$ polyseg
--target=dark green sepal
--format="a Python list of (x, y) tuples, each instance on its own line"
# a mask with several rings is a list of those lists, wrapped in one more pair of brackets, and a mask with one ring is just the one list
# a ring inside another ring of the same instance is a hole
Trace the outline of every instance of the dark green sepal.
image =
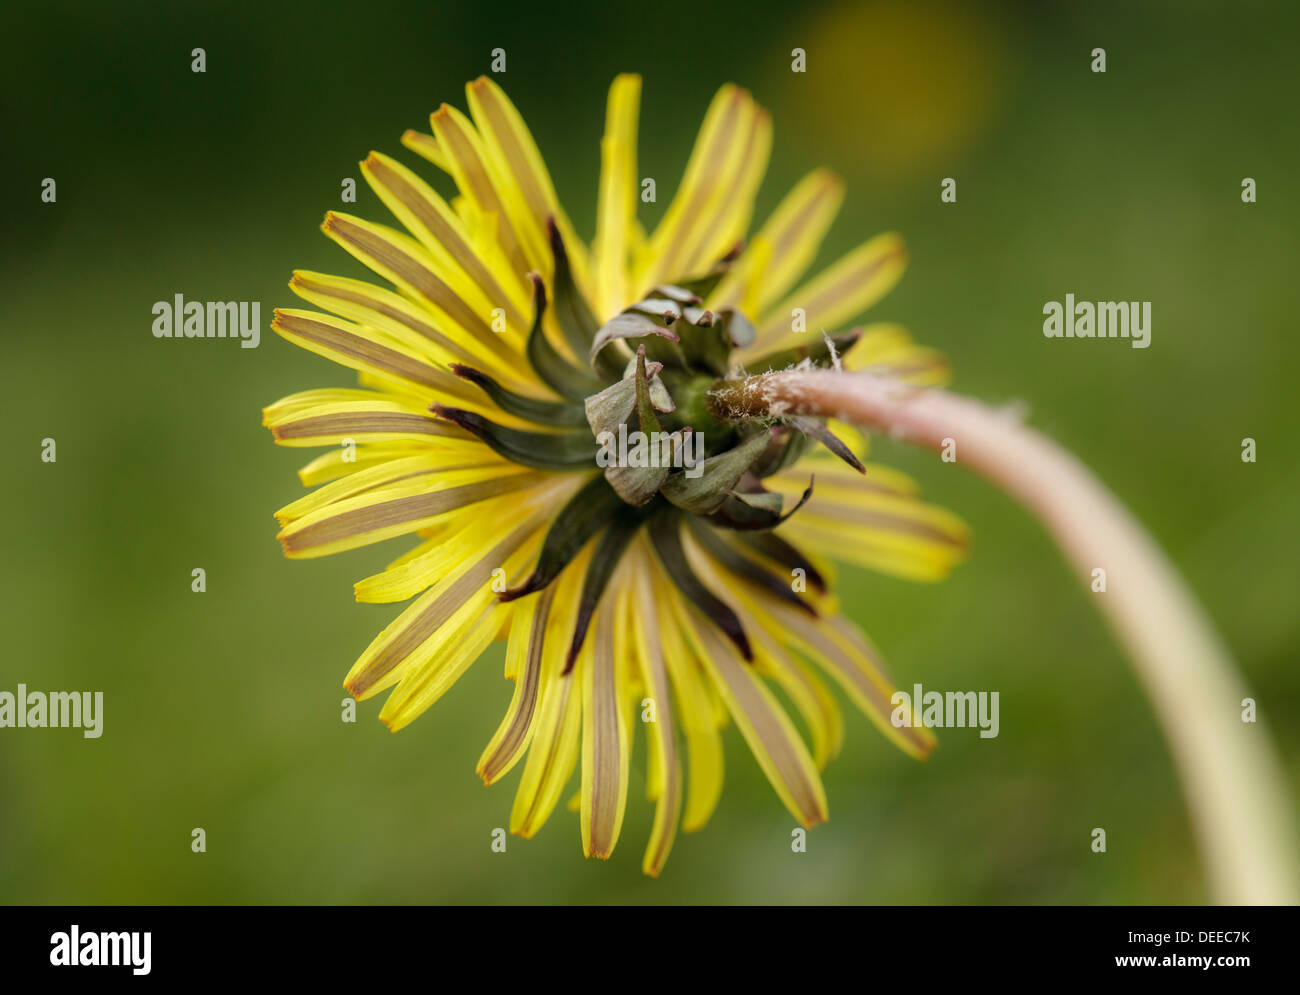
[[(614, 431), (631, 417), (636, 408), (636, 358), (634, 357), (623, 377), (603, 390), (585, 399), (584, 406), (585, 419), (593, 434), (598, 438), (602, 432)], [(655, 376), (662, 370), (662, 363), (646, 363), (651, 401), (657, 411), (668, 412), (675, 410), (675, 405), (667, 389)]]
[(757, 329), (741, 311), (729, 308), (720, 312), (721, 325), (726, 333), (730, 344), (734, 348), (743, 349), (753, 345), (757, 338)]
[[(680, 337), (668, 326), (674, 322), (634, 310), (628, 309), (615, 316), (597, 331), (590, 348), (590, 357), (593, 365), (599, 360), (603, 351), (617, 341), (655, 336), (675, 345)], [(667, 350), (671, 362), (681, 363), (681, 354), (678, 349)], [(652, 358), (662, 361), (660, 354), (653, 353)]]
[(813, 617), (818, 617), (814, 607), (795, 593), (790, 583), (773, 574), (753, 559), (742, 554), (721, 537), (716, 529), (697, 516), (687, 516), (687, 522), (697, 540), (705, 550), (734, 575), (769, 594), (798, 608)]
[(540, 274), (530, 272), (529, 276), (534, 288), (534, 319), (526, 346), (529, 363), (544, 382), (559, 394), (569, 399), (579, 401), (601, 390), (606, 385), (588, 369), (580, 368), (571, 363), (558, 352), (544, 333), (543, 319), (547, 304), (545, 286)]
[(586, 356), (599, 325), (584, 296), (577, 288), (562, 237), (553, 217), (547, 217), (548, 238), (554, 259), (554, 273), (552, 282), (554, 317), (575, 356), (580, 357)]
[(732, 349), (728, 333), (720, 323), (715, 323), (711, 312), (704, 312), (705, 322), (697, 324), (684, 321), (678, 323), (677, 327), (681, 340), (680, 348), (690, 368), (707, 370), (719, 377), (728, 371), (730, 354)]
[(860, 473), (866, 474), (866, 467), (845, 443), (836, 436), (825, 423), (815, 418), (798, 416), (786, 418), (787, 423), (800, 432), (822, 443), (835, 455)]
[(570, 470), (595, 468), (596, 446), (589, 432), (540, 433), (506, 427), (473, 412), (436, 403), (429, 407), (433, 413), (450, 421), (475, 435), (501, 456), (519, 465), (548, 470)]
[(500, 594), (498, 600), (509, 601), (531, 594), (548, 586), (577, 555), (590, 539), (613, 520), (624, 505), (619, 497), (600, 476), (596, 476), (565, 504), (553, 521), (546, 535), (538, 561), (532, 573), (523, 583)]
[(711, 521), (722, 527), (740, 531), (760, 531), (774, 528), (786, 520), (803, 506), (813, 493), (813, 483), (810, 477), (810, 483), (795, 506), (788, 512), (781, 514), (783, 503), (781, 495), (764, 491), (730, 492), (720, 507), (709, 517)]
[[(654, 497), (669, 474), (674, 454), (660, 451), (655, 465), (635, 466), (615, 464), (605, 468), (604, 475), (610, 487), (627, 503), (634, 506), (644, 505)], [(645, 355), (645, 346), (638, 347), (635, 376), (636, 408), (638, 430), (647, 436), (647, 445), (652, 448), (656, 441), (653, 433), (662, 433), (662, 427), (651, 399)]]
[(752, 466), (751, 472), (760, 479), (776, 474), (793, 466), (804, 454), (811, 443), (807, 435), (788, 427), (773, 436), (772, 441)]
[(650, 537), (657, 556), (677, 589), (737, 646), (745, 660), (752, 661), (753, 653), (747, 636), (737, 614), (710, 591), (693, 571), (686, 556), (680, 537), (681, 515), (672, 511), (666, 511), (654, 516), (649, 523)]
[(727, 495), (768, 445), (774, 429), (763, 429), (729, 450), (703, 460), (698, 476), (689, 476), (686, 471), (673, 475), (664, 481), (659, 491), (668, 501), (686, 511), (698, 514), (708, 514), (723, 504)]
[(703, 299), (708, 297), (730, 270), (742, 252), (744, 247), (743, 242), (738, 242), (704, 274), (680, 283), (680, 288)]
[(476, 385), (504, 412), (550, 427), (576, 427), (586, 424), (586, 414), (583, 406), (574, 402), (556, 401), (532, 398), (517, 394), (502, 386), (494, 379), (478, 370), (460, 363), (451, 363), (450, 368), (455, 375)]
[(687, 288), (670, 284), (665, 284), (654, 287), (650, 296), (667, 298), (681, 305), (698, 305), (702, 303), (701, 298)]
[[(662, 413), (673, 413), (676, 409), (676, 405), (662, 378), (658, 376), (664, 368), (664, 364), (651, 358), (647, 349), (647, 371), (649, 379), (648, 385), (650, 394), (650, 399), (656, 411)], [(623, 370), (623, 379), (635, 378), (638, 362), (638, 358), (634, 356)], [(645, 348), (644, 342), (640, 348)]]
[(735, 532), (737, 540), (753, 549), (757, 553), (789, 569), (802, 569), (809, 582), (820, 592), (824, 593), (827, 588), (825, 581), (820, 572), (797, 548), (771, 531)]
[(645, 519), (645, 514), (625, 505), (616, 514), (596, 548), (584, 579), (583, 588), (580, 596), (574, 631), (567, 654), (563, 674), (567, 675), (572, 669), (585, 638), (598, 603), (626, 548)]

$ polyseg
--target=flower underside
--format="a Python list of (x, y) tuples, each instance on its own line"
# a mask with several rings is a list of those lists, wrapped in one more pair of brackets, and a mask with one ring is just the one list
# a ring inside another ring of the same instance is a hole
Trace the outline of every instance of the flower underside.
[[(264, 417), (281, 445), (334, 447), (300, 474), (318, 489), (278, 511), (287, 556), (315, 557), (413, 533), (422, 541), (382, 572), (355, 585), (360, 602), (415, 601), (362, 653), (344, 684), (358, 699), (393, 689), (380, 718), (399, 729), (441, 697), (494, 638), (506, 637), (506, 674), (516, 685), (506, 716), (478, 765), (489, 784), (527, 757), (511, 817), (511, 831), (530, 837), (551, 814), (581, 756), (580, 816), (585, 854), (608, 857), (622, 828), (634, 728), (647, 732), (646, 782), (657, 813), (643, 869), (658, 874), (678, 828), (702, 827), (721, 792), (721, 727), (734, 720), (782, 801), (804, 826), (827, 818), (819, 771), (840, 748), (839, 710), (811, 664), (829, 674), (889, 739), (919, 758), (934, 745), (929, 732), (891, 721), (891, 684), (875, 649), (838, 611), (830, 556), (912, 579), (939, 579), (963, 556), (967, 531), (953, 515), (920, 502), (909, 479), (864, 460), (867, 441), (851, 429), (769, 408), (754, 418), (725, 401), (737, 378), (802, 365), (881, 369), (919, 384), (942, 382), (947, 364), (891, 324), (839, 329), (886, 292), (902, 272), (904, 254), (897, 236), (879, 236), (798, 287), (840, 202), (839, 180), (820, 170), (803, 180), (752, 238), (745, 235), (771, 139), (770, 119), (742, 89), (724, 86), (711, 106), (681, 187), (651, 234), (638, 223), (635, 142), (639, 78), (621, 75), (611, 89), (594, 244), (581, 243), (559, 205), (539, 153), (512, 103), (486, 78), (468, 85), (472, 121), (445, 105), (432, 116), (433, 135), (408, 132), (403, 143), (448, 174), (459, 193), (449, 203), (410, 169), (376, 152), (361, 164), (364, 177), (407, 232), (330, 212), (323, 231), (395, 289), (319, 273), (295, 272), (290, 288), (321, 311), (278, 309), (273, 329), (298, 345), (359, 371), (362, 389), (305, 391), (271, 405)], [(793, 703), (813, 741), (810, 751), (773, 689)]]
[[(711, 390), (726, 377), (742, 371), (730, 365), (733, 350), (753, 346), (757, 330), (738, 309), (727, 307), (716, 314), (702, 306), (735, 260), (731, 252), (703, 276), (651, 288), (644, 297), (601, 325), (575, 284), (559, 230), (550, 217), (546, 225), (553, 256), (554, 299), (549, 302), (543, 278), (531, 272), (534, 310), (525, 354), (536, 375), (562, 399), (542, 401), (515, 393), (471, 365), (451, 363), (453, 373), (479, 387), (500, 411), (535, 424), (546, 432), (511, 428), (464, 408), (434, 402), (430, 410), (484, 441), (497, 454), (517, 464), (547, 471), (583, 472), (600, 463), (598, 444), (643, 433), (637, 454), (620, 453), (563, 506), (548, 530), (537, 565), (523, 582), (500, 595), (503, 602), (536, 593), (553, 582), (590, 540), (601, 534), (584, 577), (577, 624), (567, 652), (565, 674), (573, 666), (598, 603), (620, 557), (644, 526), (662, 565), (679, 589), (732, 641), (747, 661), (753, 652), (739, 618), (694, 574), (677, 539), (684, 525), (741, 578), (815, 617), (816, 609), (793, 589), (789, 579), (743, 557), (700, 523), (741, 533), (769, 532), (812, 496), (813, 478), (794, 508), (784, 512), (782, 495), (764, 489), (763, 478), (793, 465), (815, 439), (860, 473), (866, 469), (856, 455), (817, 418), (749, 419), (728, 418), (711, 403)], [(761, 357), (750, 365), (758, 373), (797, 364), (830, 366), (861, 334), (855, 331)], [(781, 543), (778, 563), (824, 589), (820, 574), (796, 548)], [(570, 357), (551, 343), (544, 328), (549, 304)], [(771, 535), (766, 549), (776, 553), (778, 540)]]

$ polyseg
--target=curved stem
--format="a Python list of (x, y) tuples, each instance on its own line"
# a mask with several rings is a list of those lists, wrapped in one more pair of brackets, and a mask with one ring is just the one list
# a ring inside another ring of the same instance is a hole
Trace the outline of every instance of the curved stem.
[(1085, 584), (1097, 567), (1105, 570), (1106, 590), (1096, 595), (1098, 607), (1129, 656), (1152, 703), (1183, 784), (1214, 900), (1226, 904), (1295, 904), (1299, 895), (1292, 803), (1280, 765), (1264, 726), (1241, 718), (1246, 688), (1225, 648), (1179, 574), (1140, 524), (1078, 458), (1013, 417), (979, 402), (935, 389), (917, 389), (888, 377), (824, 370), (790, 370), (725, 383), (710, 396), (715, 410), (724, 417), (801, 414), (840, 418), (939, 452), (946, 448), (1037, 516)]

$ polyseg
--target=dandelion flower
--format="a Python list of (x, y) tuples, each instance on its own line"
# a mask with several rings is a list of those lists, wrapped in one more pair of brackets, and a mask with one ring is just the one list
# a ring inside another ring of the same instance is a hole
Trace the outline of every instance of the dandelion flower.
[[(922, 759), (934, 746), (928, 731), (891, 722), (893, 686), (873, 645), (839, 611), (830, 558), (921, 581), (941, 579), (964, 554), (968, 533), (952, 514), (921, 502), (909, 478), (864, 460), (867, 441), (849, 427), (769, 408), (757, 419), (727, 405), (716, 387), (735, 373), (830, 366), (886, 372), (924, 386), (945, 380), (945, 361), (892, 324), (845, 328), (893, 287), (907, 261), (899, 237), (881, 234), (801, 283), (842, 200), (841, 181), (822, 169), (808, 174), (749, 238), (752, 208), (771, 148), (771, 117), (741, 88), (725, 85), (711, 102), (679, 188), (651, 233), (639, 225), (636, 156), (640, 78), (624, 74), (610, 88), (593, 244), (583, 244), (563, 211), (536, 145), (513, 103), (486, 77), (467, 85), (469, 116), (445, 104), (431, 116), (432, 134), (407, 131), (402, 143), (449, 177), (450, 201), (398, 160), (372, 152), (360, 168), (401, 229), (331, 211), (322, 230), (390, 287), (313, 272), (295, 272), (289, 287), (315, 309), (278, 309), (272, 327), (287, 340), (359, 372), (359, 389), (305, 390), (267, 407), (264, 418), (279, 445), (329, 448), (299, 473), (313, 492), (277, 511), (285, 554), (307, 559), (412, 534), (419, 544), (355, 587), (358, 602), (413, 602), (365, 648), (344, 683), (359, 700), (390, 690), (379, 717), (396, 731), (437, 702), (494, 640), (504, 639), (512, 699), (477, 768), (490, 785), (523, 761), (510, 830), (528, 838), (549, 818), (579, 764), (583, 853), (608, 858), (620, 836), (636, 729), (645, 730), (647, 796), (657, 806), (643, 870), (658, 875), (678, 829), (699, 830), (717, 806), (723, 779), (721, 731), (733, 720), (786, 809), (805, 827), (825, 821), (829, 810), (819, 773), (841, 747), (842, 721), (829, 685), (836, 684), (901, 750)], [(806, 740), (774, 691), (794, 705)]]

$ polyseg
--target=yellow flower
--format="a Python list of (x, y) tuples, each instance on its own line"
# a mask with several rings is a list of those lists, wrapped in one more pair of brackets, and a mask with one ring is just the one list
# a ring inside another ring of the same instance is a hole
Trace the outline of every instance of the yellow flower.
[[(782, 802), (805, 827), (827, 819), (820, 771), (841, 746), (841, 715), (821, 675), (826, 673), (904, 752), (924, 758), (934, 744), (928, 731), (890, 722), (892, 685), (872, 644), (839, 612), (826, 555), (915, 580), (941, 579), (965, 551), (967, 531), (955, 516), (918, 501), (914, 483), (895, 471), (858, 461), (866, 442), (851, 429), (801, 417), (738, 421), (719, 409), (710, 390), (731, 371), (761, 372), (797, 363), (883, 369), (923, 384), (943, 381), (947, 365), (896, 326), (874, 325), (830, 336), (886, 293), (902, 274), (906, 255), (897, 235), (880, 235), (800, 285), (843, 196), (839, 179), (820, 169), (801, 180), (753, 237), (743, 242), (771, 143), (771, 117), (737, 86), (722, 87), (709, 108), (679, 190), (649, 235), (637, 221), (636, 131), (641, 80), (625, 74), (610, 89), (594, 243), (585, 247), (566, 218), (532, 137), (500, 87), (483, 77), (466, 87), (471, 118), (444, 104), (431, 118), (433, 135), (407, 131), (402, 143), (450, 176), (458, 192), (450, 204), (412, 170), (377, 152), (360, 164), (366, 179), (406, 232), (331, 211), (323, 231), (393, 288), (300, 270), (289, 286), (317, 310), (279, 309), (272, 327), (287, 340), (358, 371), (361, 389), (312, 389), (268, 406), (264, 419), (280, 445), (332, 447), (299, 473), (312, 492), (277, 512), (285, 554), (306, 559), (415, 533), (420, 543), (355, 589), (359, 602), (414, 601), (364, 650), (344, 684), (360, 700), (392, 688), (379, 718), (399, 730), (440, 698), (495, 638), (503, 638), (514, 696), (477, 769), (488, 784), (525, 761), (511, 817), (511, 832), (531, 837), (553, 812), (581, 756), (580, 822), (584, 853), (608, 858), (620, 834), (635, 729), (645, 730), (647, 795), (657, 806), (643, 870), (659, 874), (677, 832), (705, 825), (723, 785), (721, 730), (733, 719)], [(792, 701), (810, 735), (807, 746), (771, 688)]]

